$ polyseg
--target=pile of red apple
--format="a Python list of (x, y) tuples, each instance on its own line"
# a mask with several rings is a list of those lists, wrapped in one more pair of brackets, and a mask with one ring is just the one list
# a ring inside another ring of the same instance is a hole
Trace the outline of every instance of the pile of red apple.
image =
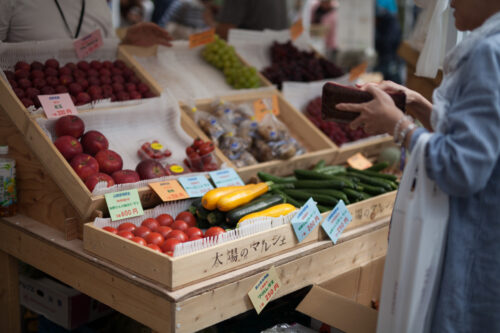
[(121, 60), (112, 61), (90, 61), (80, 61), (76, 63), (68, 63), (61, 67), (57, 59), (49, 59), (43, 64), (37, 61), (30, 64), (23, 61), (16, 62), (15, 71), (3, 71), (14, 91), (25, 107), (33, 106), (40, 107), (38, 95), (45, 95), (65, 93), (69, 93), (75, 105), (82, 105), (98, 100), (109, 98), (113, 101), (124, 101), (145, 98), (154, 97), (148, 86), (140, 80), (130, 68)]
[(176, 245), (182, 243), (199, 239), (216, 236), (225, 232), (225, 230), (219, 227), (212, 227), (206, 230), (205, 235), (202, 230), (196, 227), (196, 218), (189, 212), (181, 212), (174, 220), (172, 216), (168, 214), (161, 214), (155, 218), (148, 218), (142, 221), (140, 226), (127, 222), (120, 224), (117, 229), (109, 226), (102, 228), (107, 231), (148, 247), (153, 250), (172, 256)]

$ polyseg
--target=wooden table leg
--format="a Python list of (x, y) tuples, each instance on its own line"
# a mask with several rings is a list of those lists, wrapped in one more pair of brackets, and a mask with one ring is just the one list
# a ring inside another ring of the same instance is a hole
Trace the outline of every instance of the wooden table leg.
[(18, 260), (2, 251), (0, 251), (0, 309), (4, 309), (0, 313), (0, 332), (21, 332), (20, 312), (19, 295)]

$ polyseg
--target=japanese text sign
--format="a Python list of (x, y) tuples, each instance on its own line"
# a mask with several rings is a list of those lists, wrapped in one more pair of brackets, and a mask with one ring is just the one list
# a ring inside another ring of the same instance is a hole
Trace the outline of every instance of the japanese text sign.
[(95, 51), (103, 45), (103, 41), (102, 36), (100, 29), (98, 29), (88, 35), (76, 40), (73, 44), (78, 58), (82, 59), (86, 57)]
[(310, 197), (309, 200), (302, 206), (297, 214), (293, 218), (291, 222), (295, 233), (300, 243), (302, 242), (321, 221), (321, 215), (317, 206), (316, 202)]
[(158, 195), (164, 202), (184, 199), (189, 198), (189, 196), (179, 183), (177, 180), (170, 180), (166, 181), (152, 183), (148, 184)]
[(205, 176), (199, 175), (200, 176), (184, 177), (180, 177), (178, 180), (185, 190), (190, 197), (199, 197), (203, 196), (207, 192), (214, 188), (210, 183)]
[(48, 119), (57, 118), (67, 115), (74, 115), (78, 114), (75, 106), (69, 94), (64, 92), (63, 94), (51, 95), (39, 95), (38, 97), (45, 113)]
[(335, 207), (330, 213), (322, 224), (322, 227), (327, 234), (333, 242), (335, 244), (345, 228), (352, 221), (352, 217), (344, 202), (341, 199)]
[(105, 194), (105, 198), (108, 208), (111, 219), (113, 221), (139, 216), (144, 214), (143, 210), (137, 189), (131, 189), (118, 192), (111, 193)]
[(281, 285), (279, 278), (274, 266), (272, 266), (258, 281), (251, 289), (248, 294), (251, 300), (253, 305), (259, 315), (262, 310), (271, 300), (277, 293)]
[(227, 169), (223, 169), (215, 171), (209, 173), (211, 178), (214, 183), (216, 187), (234, 186), (238, 186), (245, 185), (244, 183), (234, 169), (230, 168), (225, 168)]

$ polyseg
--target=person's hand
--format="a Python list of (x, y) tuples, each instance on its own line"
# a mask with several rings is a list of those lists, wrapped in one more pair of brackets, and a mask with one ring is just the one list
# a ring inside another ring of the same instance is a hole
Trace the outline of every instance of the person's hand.
[(369, 84), (361, 87), (361, 89), (372, 94), (374, 98), (370, 102), (356, 104), (346, 103), (337, 104), (336, 108), (343, 111), (349, 111), (360, 112), (360, 116), (350, 123), (351, 128), (355, 128), (362, 127), (369, 134), (379, 134), (388, 133), (392, 135), (396, 123), (405, 115), (396, 106), (392, 98), (375, 84)]
[(170, 36), (168, 32), (157, 25), (151, 22), (142, 22), (134, 25), (128, 28), (125, 36), (122, 42), (124, 44), (147, 47), (152, 46), (157, 44), (167, 46), (171, 46), (172, 37)]

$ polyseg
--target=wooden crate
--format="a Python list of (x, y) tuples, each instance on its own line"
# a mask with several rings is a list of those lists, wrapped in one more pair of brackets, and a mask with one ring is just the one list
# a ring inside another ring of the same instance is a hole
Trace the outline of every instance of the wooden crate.
[[(290, 224), (283, 225), (242, 238), (213, 246), (209, 248), (183, 256), (173, 258), (155, 251), (96, 227), (93, 223), (86, 223), (84, 227), (84, 249), (92, 254), (118, 265), (136, 274), (165, 286), (172, 291), (190, 284), (231, 271), (237, 268), (249, 265), (297, 248), (312, 242), (327, 239), (326, 235), (318, 225), (303, 241), (299, 243)], [(390, 216), (396, 195), (396, 191), (347, 206), (354, 218), (345, 230), (351, 230), (372, 223), (385, 217)], [(328, 213), (324, 213), (322, 217), (326, 217)]]
[[(301, 113), (288, 103), (278, 91), (270, 90), (222, 97), (223, 100), (237, 104), (254, 101), (263, 98), (268, 98), (275, 95), (278, 99), (280, 113), (278, 119), (286, 125), (291, 134), (307, 151), (305, 154), (286, 160), (276, 160), (238, 168), (217, 148), (216, 155), (230, 167), (235, 168), (243, 180), (247, 181), (256, 176), (258, 171), (267, 172), (279, 176), (292, 174), (295, 169), (306, 169), (312, 166), (321, 160), (325, 160), (328, 163), (335, 161), (338, 151), (334, 144)], [(210, 139), (205, 134), (190, 117), (186, 122), (203, 140)], [(214, 100), (200, 100), (195, 104), (199, 110), (206, 110)], [(187, 115), (191, 112), (188, 106), (181, 103), (182, 108)]]

